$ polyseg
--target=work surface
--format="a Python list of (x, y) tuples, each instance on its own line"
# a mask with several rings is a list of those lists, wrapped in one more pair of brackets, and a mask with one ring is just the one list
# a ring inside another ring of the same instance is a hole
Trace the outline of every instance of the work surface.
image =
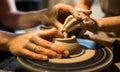
[[(115, 37), (114, 39), (114, 37), (110, 37), (106, 36), (107, 35), (103, 32), (100, 32), (94, 35), (91, 35), (91, 39), (92, 37), (93, 39), (96, 43), (102, 44), (100, 45), (106, 46), (112, 50), (113, 51), (114, 59), (113, 57), (113, 62), (109, 67), (102, 71), (100, 72), (120, 72), (120, 39)], [(3, 69), (8, 69), (12, 67), (12, 70), (14, 71), (10, 71), (12, 72), (16, 72), (16, 71), (13, 70), (15, 68), (16, 69), (18, 69), (17, 72), (21, 72), (26, 72), (19, 64), (16, 59), (16, 57), (11, 57), (13, 58), (10, 58), (8, 62), (5, 64), (4, 65), (5, 68)], [(25, 31), (30, 31), (34, 29), (29, 29)], [(39, 27), (36, 28), (39, 29)], [(1, 70), (0, 72), (2, 72)]]
[[(106, 71), (104, 72), (120, 72), (120, 55), (119, 57), (120, 53), (120, 38), (119, 37), (115, 37), (109, 36), (104, 32), (99, 32), (96, 34), (91, 35), (91, 39), (92, 37), (94, 41), (101, 44), (102, 45), (109, 47), (112, 51), (113, 53), (113, 62), (110, 66), (110, 68), (109, 66), (106, 70), (105, 68)], [(103, 72), (103, 71), (102, 70), (102, 72)]]
[[(106, 46), (112, 50), (113, 51), (114, 59), (113, 58), (114, 62), (113, 60), (113, 66), (115, 66), (119, 71), (120, 69), (120, 55), (119, 57), (120, 53), (120, 37), (115, 37), (109, 36), (104, 32), (98, 32), (98, 33), (90, 35), (90, 33), (88, 31), (88, 36), (89, 34), (91, 38), (97, 43), (102, 44), (100, 45)], [(33, 29), (28, 29), (28, 30), (25, 31), (35, 30)], [(41, 27), (39, 27), (35, 28), (35, 29), (39, 29)], [(85, 39), (86, 39), (86, 38), (85, 37)]]
[(100, 44), (104, 46), (106, 46), (112, 50), (114, 58), (113, 56), (113, 63), (106, 69), (101, 72), (120, 72), (120, 38), (119, 37), (115, 37), (109, 36), (104, 32), (99, 32), (90, 36), (95, 42)]

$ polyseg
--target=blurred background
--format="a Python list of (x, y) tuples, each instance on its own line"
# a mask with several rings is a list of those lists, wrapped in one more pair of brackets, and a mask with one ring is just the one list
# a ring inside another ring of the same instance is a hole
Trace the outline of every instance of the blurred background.
[[(50, 7), (58, 3), (62, 3), (69, 4), (73, 6), (75, 6), (75, 4), (80, 0), (16, 0), (16, 3), (18, 10), (26, 11), (37, 10), (41, 10), (39, 9)], [(104, 16), (104, 15), (101, 10), (99, 5), (98, 0), (94, 0), (94, 1), (93, 5), (91, 9), (93, 13), (92, 13), (91, 17), (94, 18), (99, 18)]]

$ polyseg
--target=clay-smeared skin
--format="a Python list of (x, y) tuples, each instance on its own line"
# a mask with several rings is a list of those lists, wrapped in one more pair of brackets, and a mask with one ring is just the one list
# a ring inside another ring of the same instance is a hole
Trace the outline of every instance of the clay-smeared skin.
[[(71, 15), (67, 17), (63, 25), (62, 33), (63, 32), (65, 38), (66, 38), (70, 37), (70, 34), (69, 33), (73, 31), (82, 27), (83, 27), (82, 24), (83, 26), (82, 20), (80, 18), (78, 19), (74, 17)], [(82, 35), (83, 35), (85, 31), (86, 30), (82, 31), (83, 30), (83, 28), (80, 33), (82, 32), (81, 36)]]
[[(79, 30), (80, 32), (76, 35), (80, 34), (78, 35), (81, 36), (86, 32), (86, 26), (89, 25), (87, 26), (92, 25), (96, 24), (95, 23), (87, 14), (91, 15), (90, 14), (90, 10), (89, 12), (87, 11), (86, 10), (86, 15), (84, 12), (78, 11), (78, 15), (77, 13), (78, 16), (76, 17), (72, 15), (69, 15), (65, 20), (65, 22), (64, 22), (62, 31), (65, 37), (70, 37), (70, 33), (76, 31), (74, 30)], [(74, 34), (75, 34), (75, 33), (74, 32)], [(69, 35), (66, 35), (67, 34)]]

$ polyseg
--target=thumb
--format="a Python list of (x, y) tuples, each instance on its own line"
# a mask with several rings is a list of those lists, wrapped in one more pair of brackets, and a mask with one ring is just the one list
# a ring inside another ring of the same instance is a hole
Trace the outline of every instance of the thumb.
[(58, 30), (56, 28), (52, 28), (52, 29), (45, 30), (41, 30), (39, 34), (40, 37), (45, 38), (58, 37), (64, 37), (62, 33)]
[(54, 19), (52, 22), (52, 23), (57, 29), (57, 30), (61, 31), (61, 30), (63, 26), (62, 22), (61, 24), (57, 19)]

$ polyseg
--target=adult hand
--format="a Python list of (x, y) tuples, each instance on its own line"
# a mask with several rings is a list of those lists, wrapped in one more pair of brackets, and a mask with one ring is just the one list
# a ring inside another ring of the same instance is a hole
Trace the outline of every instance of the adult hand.
[(40, 11), (38, 17), (39, 15), (40, 22), (41, 20), (43, 24), (47, 24), (55, 26), (58, 30), (61, 30), (62, 26), (62, 25), (67, 17), (68, 16), (70, 15), (77, 16), (76, 13), (77, 15), (76, 11), (77, 12), (72, 6), (63, 4), (58, 4), (54, 6), (53, 7), (41, 10)]
[(78, 17), (82, 18), (80, 19), (79, 19), (71, 15), (67, 17), (65, 22), (64, 23), (62, 31), (65, 32), (69, 33), (76, 30), (81, 29), (79, 33), (79, 35), (83, 35), (84, 33), (89, 27), (90, 26), (95, 24), (95, 20), (94, 22), (93, 19), (92, 19), (87, 15), (82, 12), (79, 12), (79, 16)]
[(23, 34), (13, 37), (10, 39), (9, 40), (7, 43), (8, 43), (8, 47), (11, 53), (12, 53), (17, 56), (20, 56), (32, 59), (39, 60), (46, 60), (49, 58), (47, 57), (57, 58), (61, 58), (63, 55), (64, 57), (68, 56), (69, 52), (64, 48), (61, 46), (56, 45), (46, 40), (45, 39), (45, 38), (52, 37), (62, 37), (61, 33), (57, 30), (55, 29), (50, 29), (52, 30), (38, 31), (34, 32), (30, 32), (26, 34)]
[(86, 31), (85, 27), (86, 29), (85, 25), (86, 26), (87, 23), (92, 23), (93, 22), (90, 17), (89, 17), (92, 12), (89, 10), (85, 9), (75, 8), (76, 12), (76, 15), (70, 15), (66, 18), (64, 23), (63, 26), (62, 30), (60, 31), (64, 32), (65, 36), (67, 32), (68, 35), (76, 35), (76, 37), (79, 37), (83, 35)]
[(56, 4), (55, 6), (48, 8), (37, 11), (28, 12), (24, 14), (23, 13), (20, 17), (19, 15), (19, 20), (20, 26), (23, 25), (22, 27), (29, 27), (27, 26), (32, 27), (33, 25), (37, 25), (40, 24), (41, 21), (44, 25), (45, 24), (54, 26), (59, 30), (61, 30), (65, 21), (66, 18), (70, 15), (71, 15), (76, 18), (76, 19), (81, 20), (81, 18), (79, 14), (80, 13), (82, 12), (83, 13), (87, 15), (88, 15), (92, 12), (91, 11), (82, 9), (77, 10), (71, 6), (70, 5), (62, 4)]

